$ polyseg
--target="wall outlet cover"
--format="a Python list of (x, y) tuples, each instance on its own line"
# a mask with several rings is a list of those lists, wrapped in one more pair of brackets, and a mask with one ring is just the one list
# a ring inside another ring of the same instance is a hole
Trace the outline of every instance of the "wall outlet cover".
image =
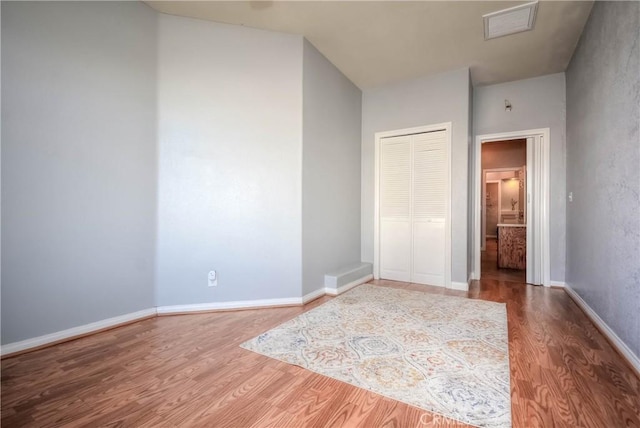
[(214, 270), (213, 270), (208, 273), (208, 287), (217, 286), (217, 272)]

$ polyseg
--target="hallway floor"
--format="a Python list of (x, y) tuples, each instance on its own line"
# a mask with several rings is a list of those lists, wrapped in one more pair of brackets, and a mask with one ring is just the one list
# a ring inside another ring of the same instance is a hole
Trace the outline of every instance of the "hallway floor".
[(519, 282), (524, 283), (526, 280), (526, 270), (508, 269), (500, 269), (497, 265), (497, 240), (494, 238), (487, 238), (485, 251), (481, 251), (481, 279), (493, 279), (502, 281)]

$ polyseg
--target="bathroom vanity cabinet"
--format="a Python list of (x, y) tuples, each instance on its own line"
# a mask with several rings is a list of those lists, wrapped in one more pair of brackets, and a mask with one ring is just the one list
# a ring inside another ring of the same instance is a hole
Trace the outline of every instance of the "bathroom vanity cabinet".
[(526, 224), (506, 224), (502, 223), (498, 225), (498, 268), (526, 269)]

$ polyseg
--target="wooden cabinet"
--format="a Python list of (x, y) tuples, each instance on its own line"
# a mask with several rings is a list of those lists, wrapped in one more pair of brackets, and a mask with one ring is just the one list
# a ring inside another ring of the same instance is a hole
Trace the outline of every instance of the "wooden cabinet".
[(513, 224), (505, 225), (498, 225), (498, 268), (526, 269), (526, 226)]

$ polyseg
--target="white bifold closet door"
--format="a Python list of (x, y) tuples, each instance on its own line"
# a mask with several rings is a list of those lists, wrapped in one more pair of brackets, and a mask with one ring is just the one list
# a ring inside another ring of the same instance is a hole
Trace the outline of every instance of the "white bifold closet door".
[(441, 286), (445, 286), (446, 218), (448, 187), (448, 151), (446, 145), (446, 130), (411, 135), (385, 138), (381, 139), (380, 181), (380, 278)]

